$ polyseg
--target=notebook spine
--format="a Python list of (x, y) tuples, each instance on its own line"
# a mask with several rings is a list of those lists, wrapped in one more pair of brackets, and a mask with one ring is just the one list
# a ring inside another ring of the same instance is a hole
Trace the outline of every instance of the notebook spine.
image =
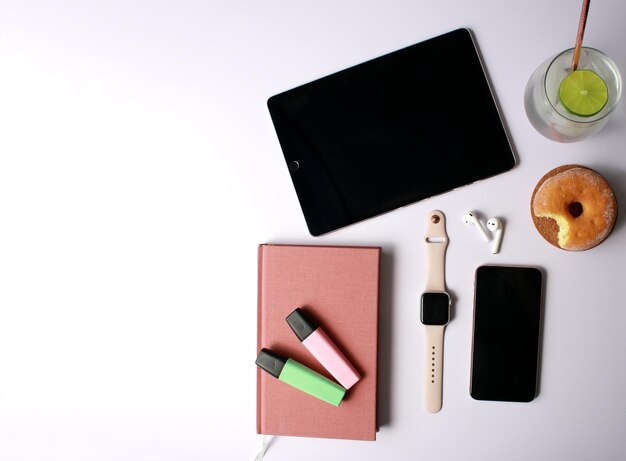
[[(263, 267), (264, 245), (259, 245), (258, 250), (258, 266), (257, 305), (257, 350), (255, 354), (261, 350), (263, 343), (262, 339), (263, 323), (262, 293), (263, 281)], [(263, 394), (262, 389), (262, 380), (261, 375), (262, 371), (257, 366), (257, 430), (257, 434), (263, 434), (263, 402), (262, 398)]]

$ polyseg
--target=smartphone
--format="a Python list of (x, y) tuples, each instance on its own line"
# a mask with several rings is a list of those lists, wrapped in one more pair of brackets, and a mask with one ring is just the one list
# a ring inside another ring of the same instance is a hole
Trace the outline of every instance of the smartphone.
[(543, 278), (542, 271), (534, 267), (492, 266), (482, 266), (476, 269), (470, 395), (477, 400), (531, 402), (537, 394), (538, 368)]

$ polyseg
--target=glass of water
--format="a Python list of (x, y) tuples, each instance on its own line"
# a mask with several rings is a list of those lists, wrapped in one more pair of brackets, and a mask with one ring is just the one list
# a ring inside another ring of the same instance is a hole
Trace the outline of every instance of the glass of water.
[(606, 83), (608, 92), (608, 100), (604, 107), (596, 114), (584, 117), (576, 115), (566, 109), (562, 104), (559, 97), (560, 84), (571, 72), (573, 48), (562, 52), (548, 59), (539, 66), (529, 79), (525, 92), (525, 107), (527, 115), (532, 125), (544, 136), (557, 142), (572, 142), (579, 141), (599, 131), (608, 121), (620, 98), (621, 92), (621, 77), (616, 65), (608, 56), (593, 48), (582, 47), (578, 66), (578, 70), (590, 70), (594, 72)]

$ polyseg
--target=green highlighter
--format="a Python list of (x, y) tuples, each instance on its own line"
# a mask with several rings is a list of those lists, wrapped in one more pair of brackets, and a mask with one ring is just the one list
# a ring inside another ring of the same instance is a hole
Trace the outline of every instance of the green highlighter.
[(256, 364), (261, 368), (273, 376), (286, 383), (304, 392), (335, 406), (339, 406), (346, 392), (345, 388), (309, 368), (290, 358), (286, 358), (282, 357), (268, 349), (263, 348), (257, 357)]

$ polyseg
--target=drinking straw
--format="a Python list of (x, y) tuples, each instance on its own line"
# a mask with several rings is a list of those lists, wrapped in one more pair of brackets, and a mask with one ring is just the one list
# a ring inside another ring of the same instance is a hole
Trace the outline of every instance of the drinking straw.
[(583, 0), (583, 3), (579, 23), (573, 57), (571, 68), (572, 73), (577, 70), (582, 44), (583, 37), (587, 19), (590, 2), (590, 0)]

